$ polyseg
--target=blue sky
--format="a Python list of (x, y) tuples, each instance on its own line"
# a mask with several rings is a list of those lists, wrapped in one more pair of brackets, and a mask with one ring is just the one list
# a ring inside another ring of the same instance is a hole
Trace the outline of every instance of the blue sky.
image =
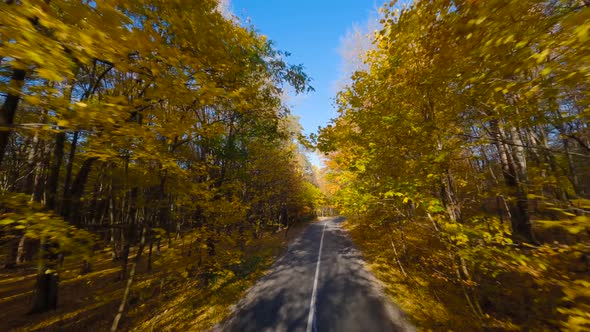
[[(273, 41), (278, 49), (292, 53), (287, 62), (305, 65), (305, 71), (313, 80), (312, 85), (316, 91), (302, 96), (293, 97), (288, 102), (294, 114), (298, 116), (306, 134), (316, 132), (319, 126), (325, 126), (331, 118), (337, 117), (332, 104), (337, 88), (337, 83), (343, 76), (341, 69), (342, 60), (339, 51), (342, 40), (354, 24), (365, 25), (370, 16), (382, 2), (374, 0), (286, 0), (281, 1), (261, 0), (231, 0), (232, 13), (243, 19), (249, 18), (255, 29)], [(318, 164), (317, 158), (312, 158), (314, 163)]]

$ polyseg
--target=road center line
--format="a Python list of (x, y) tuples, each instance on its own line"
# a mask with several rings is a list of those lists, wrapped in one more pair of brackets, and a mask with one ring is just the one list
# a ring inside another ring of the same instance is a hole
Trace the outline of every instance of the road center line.
[(319, 249), (317, 262), (315, 275), (312, 293), (308, 318), (306, 332), (310, 332), (314, 330), (315, 316), (315, 310), (317, 294), (317, 288), (319, 276), (321, 256), (323, 244), (324, 235), (326, 227), (328, 222), (327, 221), (324, 225), (322, 232)]

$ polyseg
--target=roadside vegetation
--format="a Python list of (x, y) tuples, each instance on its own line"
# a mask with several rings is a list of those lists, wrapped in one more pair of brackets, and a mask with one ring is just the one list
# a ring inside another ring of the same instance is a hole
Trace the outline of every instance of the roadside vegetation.
[(0, 1), (0, 130), (0, 318), (2, 329), (84, 330), (91, 327), (103, 330), (205, 329), (223, 318), (228, 309), (282, 249), (286, 235), (296, 223), (313, 219), (321, 197), (315, 173), (301, 146), (301, 128), (283, 101), (286, 93), (305, 93), (313, 89), (301, 66), (286, 63), (288, 54), (277, 50), (267, 38), (241, 22), (216, 0), (184, 1), (153, 0), (143, 1), (70, 1), (52, 0)]
[[(136, 275), (130, 288), (124, 316), (121, 320), (118, 329), (126, 331), (147, 331), (208, 330), (228, 317), (233, 306), (244, 294), (268, 269), (278, 256), (283, 254), (289, 241), (299, 234), (305, 224), (295, 226), (287, 235), (284, 230), (277, 233), (267, 232), (243, 248), (235, 247), (229, 238), (221, 241), (220, 246), (226, 254), (210, 257), (199, 254), (189, 242), (195, 235), (186, 234), (169, 250), (167, 246), (162, 247), (161, 252), (155, 259), (151, 272), (146, 272), (148, 261), (144, 259), (138, 263)], [(93, 271), (80, 275), (80, 261), (67, 258), (59, 272), (60, 279), (58, 305), (56, 309), (33, 315), (28, 314), (37, 277), (36, 270), (23, 264), (17, 269), (3, 270), (0, 276), (0, 316), (3, 330), (30, 331), (77, 331), (90, 328), (97, 331), (107, 331), (111, 329), (113, 319), (119, 308), (127, 283), (118, 281), (121, 264), (112, 261), (110, 249), (106, 247), (93, 255)], [(201, 267), (192, 265), (201, 260)], [(132, 250), (131, 257), (135, 254)]]
[(468, 331), (487, 330), (590, 331), (590, 187), (590, 89), (590, 5), (588, 1), (568, 0), (547, 1), (511, 0), (419, 0), (405, 7), (391, 2), (381, 8), (381, 25), (371, 38), (374, 44), (360, 55), (363, 61), (337, 96), (338, 117), (320, 132), (317, 145), (328, 155), (326, 175), (336, 207), (349, 218), (348, 227), (378, 277), (386, 284), (390, 294), (420, 329)]

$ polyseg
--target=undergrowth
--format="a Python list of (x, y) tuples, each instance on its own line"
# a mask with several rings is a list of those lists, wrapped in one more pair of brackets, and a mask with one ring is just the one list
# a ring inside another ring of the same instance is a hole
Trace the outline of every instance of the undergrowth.
[[(243, 295), (268, 269), (278, 256), (283, 253), (289, 240), (297, 236), (306, 225), (300, 224), (285, 237), (285, 232), (266, 232), (257, 238), (239, 244), (229, 238), (221, 238), (216, 255), (209, 257), (205, 246), (199, 245), (198, 234), (185, 234), (182, 239), (172, 240), (172, 247), (162, 246), (161, 255), (154, 254), (153, 270), (147, 272), (147, 259), (144, 255), (137, 266), (137, 274), (131, 288), (120, 330), (147, 331), (195, 331), (208, 330), (228, 317), (232, 307)], [(92, 263), (93, 271), (84, 275), (79, 274), (79, 261), (66, 258), (61, 274), (58, 310), (36, 315), (25, 315), (29, 307), (36, 274), (33, 266), (2, 271), (0, 283), (0, 321), (4, 322), (0, 330), (17, 331), (78, 331), (90, 328), (94, 331), (105, 331), (109, 330), (122, 297), (126, 282), (117, 281), (121, 264), (110, 259), (110, 249), (106, 248), (100, 252), (96, 252)], [(133, 251), (129, 261), (134, 260)]]
[(394, 300), (420, 330), (431, 331), (590, 331), (590, 279), (588, 262), (583, 260), (588, 254), (588, 247), (581, 245), (548, 244), (536, 247), (520, 247), (513, 245), (484, 246), (476, 242), (458, 245), (445, 242), (439, 228), (428, 219), (418, 219), (404, 222), (403, 226), (389, 222), (376, 222), (371, 217), (359, 218), (348, 219), (346, 226), (355, 242), (361, 249), (371, 271), (385, 284), (388, 295)]

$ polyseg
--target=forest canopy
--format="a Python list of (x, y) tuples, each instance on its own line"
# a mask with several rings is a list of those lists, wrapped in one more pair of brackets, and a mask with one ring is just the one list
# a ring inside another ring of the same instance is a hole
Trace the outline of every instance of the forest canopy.
[[(532, 329), (561, 329), (580, 331), (590, 326), (589, 286), (590, 170), (590, 89), (590, 9), (588, 1), (490, 0), (419, 0), (404, 6), (391, 2), (381, 8), (381, 27), (370, 37), (374, 44), (365, 54), (358, 54), (364, 62), (336, 97), (339, 116), (319, 133), (318, 145), (328, 156), (328, 177), (336, 188), (335, 199), (340, 211), (355, 218), (361, 243), (373, 243), (375, 256), (389, 260), (418, 298), (421, 288), (438, 302), (451, 303), (450, 296), (442, 301), (436, 293), (442, 288), (457, 289), (458, 304), (451, 310), (470, 312), (480, 327), (503, 323), (502, 328), (525, 326)], [(438, 318), (424, 310), (431, 329)], [(446, 328), (461, 330), (466, 326), (453, 325)]]
[[(0, 1), (0, 86), (2, 107), (0, 117), (0, 237), (6, 267), (36, 263), (39, 275), (31, 312), (41, 312), (56, 306), (57, 280), (63, 256), (78, 259), (89, 272), (94, 250), (106, 248), (121, 265), (119, 280), (132, 280), (144, 248), (149, 248), (148, 271), (152, 268), (152, 247), (174, 246), (173, 240), (189, 236), (191, 249), (210, 257), (205, 264), (202, 260), (187, 263), (185, 271), (221, 269), (229, 260), (218, 255), (218, 245), (231, 243), (236, 251), (232, 262), (241, 261), (246, 245), (266, 232), (290, 227), (293, 223), (314, 217), (319, 193), (312, 169), (298, 140), (302, 130), (283, 100), (286, 93), (305, 93), (313, 89), (302, 66), (287, 63), (288, 53), (277, 50), (271, 41), (232, 15), (217, 0), (79, 1), (45, 0), (19, 1)], [(131, 270), (127, 268), (131, 251), (135, 256)], [(119, 316), (112, 327), (116, 330)]]

